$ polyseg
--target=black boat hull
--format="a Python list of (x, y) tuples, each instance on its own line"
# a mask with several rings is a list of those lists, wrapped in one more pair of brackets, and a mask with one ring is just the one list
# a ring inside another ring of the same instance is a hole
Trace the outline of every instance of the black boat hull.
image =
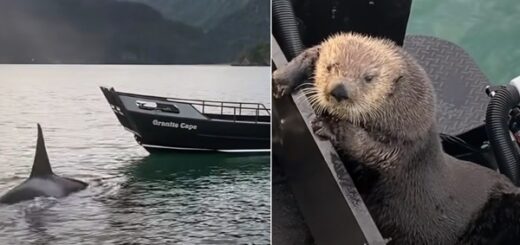
[[(210, 117), (206, 114), (200, 112), (189, 104), (173, 102), (166, 98), (131, 94), (118, 92), (112, 89), (102, 88), (104, 94), (121, 124), (129, 131), (133, 133), (138, 143), (150, 152), (170, 150), (179, 151), (210, 151), (233, 152), (270, 152), (270, 122), (265, 117), (260, 120), (227, 120)], [(169, 113), (145, 110), (135, 105), (143, 99), (149, 102), (156, 102), (164, 104), (170, 104), (181, 112)]]
[[(265, 138), (260, 137), (260, 135), (269, 135), (270, 129), (268, 124), (262, 125), (250, 124), (246, 123), (237, 125), (237, 123), (221, 122), (216, 123), (202, 120), (195, 120), (183, 118), (169, 118), (157, 116), (141, 115), (131, 114), (140, 134), (138, 137), (138, 142), (146, 148), (153, 148), (185, 150), (210, 150), (233, 151), (240, 151), (249, 150), (249, 151), (270, 149), (270, 144), (269, 137)], [(178, 125), (178, 127), (162, 126), (157, 125), (161, 122), (165, 122), (169, 125)]]

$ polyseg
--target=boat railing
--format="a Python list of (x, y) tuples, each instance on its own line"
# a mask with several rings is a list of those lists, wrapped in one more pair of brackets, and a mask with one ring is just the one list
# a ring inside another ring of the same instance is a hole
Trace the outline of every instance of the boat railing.
[(270, 110), (263, 103), (241, 102), (219, 101), (206, 100), (188, 99), (169, 98), (166, 100), (174, 102), (190, 104), (202, 113), (205, 114), (209, 114), (227, 116), (232, 116), (234, 121), (244, 121), (239, 119), (244, 116), (254, 116), (254, 122), (258, 122), (261, 116), (270, 116)]

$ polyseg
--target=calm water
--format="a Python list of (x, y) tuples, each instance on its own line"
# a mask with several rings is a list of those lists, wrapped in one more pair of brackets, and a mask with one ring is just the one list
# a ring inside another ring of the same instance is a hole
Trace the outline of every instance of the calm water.
[(462, 47), (474, 58), (481, 69), (493, 83), (498, 84), (508, 83), (513, 78), (520, 74), (520, 2), (513, 0), (494, 1), (486, 0), (414, 0), (407, 30), (408, 33), (436, 36), (456, 43)]
[(269, 155), (252, 156), (221, 154), (172, 154), (150, 155), (135, 142), (132, 135), (120, 126), (97, 85), (113, 86), (122, 91), (167, 96), (246, 101), (269, 103), (269, 68), (209, 66), (92, 66), (70, 65), (1, 65), (0, 73), (0, 190), (2, 194), (25, 179), (29, 174), (32, 163), (36, 138), (36, 122), (41, 122), (54, 173), (87, 181), (91, 185), (85, 190), (61, 199), (41, 198), (9, 206), (0, 205), (0, 244), (121, 244), (125, 243), (144, 244), (169, 244), (180, 242), (191, 244), (203, 244), (268, 243), (270, 235), (270, 172)]

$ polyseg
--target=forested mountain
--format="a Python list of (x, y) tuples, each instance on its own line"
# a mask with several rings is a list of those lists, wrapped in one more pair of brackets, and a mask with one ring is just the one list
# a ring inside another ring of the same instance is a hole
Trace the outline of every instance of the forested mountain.
[[(245, 1), (229, 0), (171, 0), (167, 1), (157, 0), (134, 0), (130, 1), (114, 0), (17, 0), (15, 1), (0, 1), (0, 63), (132, 63), (155, 64), (192, 64), (231, 63), (236, 61), (244, 52), (269, 42), (269, 0), (249, 0)], [(200, 3), (211, 1), (227, 6), (224, 11), (207, 11), (208, 19), (201, 21), (195, 9), (199, 8), (204, 11)], [(168, 12), (173, 12), (176, 7), (183, 13), (182, 17), (171, 16)], [(191, 22), (188, 14), (191, 10), (195, 21)], [(238, 6), (229, 7), (233, 1)], [(190, 11), (184, 13), (183, 8)]]
[(264, 0), (119, 0), (122, 1), (128, 1), (144, 3), (156, 9), (166, 18), (172, 20), (190, 24), (191, 25), (206, 30), (213, 28), (216, 25), (225, 17), (243, 9), (248, 4), (253, 1), (266, 1)]

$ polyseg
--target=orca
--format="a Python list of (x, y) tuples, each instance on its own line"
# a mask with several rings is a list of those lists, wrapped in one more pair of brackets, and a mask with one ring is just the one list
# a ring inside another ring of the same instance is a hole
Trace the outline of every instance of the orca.
[(9, 191), (0, 198), (0, 203), (11, 204), (33, 199), (36, 197), (53, 197), (58, 198), (66, 196), (71, 193), (85, 189), (88, 185), (88, 184), (78, 180), (59, 176), (53, 173), (49, 160), (44, 141), (42, 130), (40, 124), (37, 124), (38, 132), (35, 157), (30, 176), (23, 182)]

